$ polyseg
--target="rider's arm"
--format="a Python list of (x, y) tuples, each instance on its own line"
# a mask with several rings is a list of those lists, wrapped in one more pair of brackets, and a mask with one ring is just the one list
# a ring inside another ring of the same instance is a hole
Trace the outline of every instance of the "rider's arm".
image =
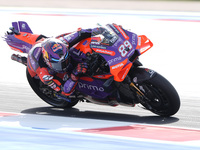
[(66, 35), (62, 37), (60, 37), (60, 41), (61, 40), (65, 43), (69, 45), (69, 49), (70, 48), (77, 43), (86, 38), (87, 38), (91, 37), (92, 31), (91, 29), (78, 29), (78, 31), (70, 34), (68, 35)]
[(28, 72), (29, 70), (30, 75), (32, 75), (32, 77), (37, 76), (38, 76), (43, 83), (49, 86), (56, 91), (60, 91), (61, 89), (61, 84), (58, 80), (54, 79), (54, 76), (50, 74), (48, 68), (47, 70), (47, 66), (44, 62), (42, 56), (40, 43), (38, 43), (31, 49), (28, 55), (27, 62)]
[(78, 31), (74, 33), (72, 33), (68, 35), (66, 35), (62, 37), (60, 37), (60, 41), (61, 40), (65, 43), (69, 45), (69, 49), (70, 48), (74, 45), (82, 40), (90, 37), (96, 35), (103, 33), (105, 30), (104, 28), (100, 27), (101, 28), (87, 29), (78, 29)]
[(43, 67), (41, 68), (39, 67), (36, 71), (36, 73), (42, 82), (50, 87), (56, 91), (59, 92), (61, 91), (61, 82), (60, 82), (56, 79), (54, 79), (54, 76), (50, 74), (49, 73), (48, 69)]
[(74, 90), (74, 87), (75, 89), (77, 83), (78, 77), (77, 77), (72, 74), (71, 73), (71, 77), (67, 79), (64, 85), (60, 84), (62, 83), (60, 82), (56, 79), (55, 79), (53, 75), (49, 74), (48, 69), (43, 67), (44, 68), (39, 68), (37, 69), (37, 73), (39, 77), (42, 82), (50, 87), (55, 90), (55, 91), (60, 93), (66, 96), (67, 96), (71, 95)]
[(61, 95), (62, 94), (66, 96), (70, 96), (73, 92), (78, 82), (78, 77), (75, 77), (72, 73), (70, 77), (67, 81), (66, 81), (62, 89)]
[(41, 68), (39, 67), (36, 71), (37, 74), (42, 82), (50, 87), (56, 91), (59, 92), (64, 95), (68, 96), (72, 94), (78, 82), (79, 76), (81, 74), (85, 73), (87, 69), (87, 64), (85, 63), (79, 63), (75, 69), (72, 72), (70, 76), (65, 82), (63, 86), (58, 80), (54, 78), (54, 76), (49, 73), (48, 69), (43, 67)]
[(81, 74), (87, 73), (86, 72), (88, 67), (86, 63), (79, 63), (77, 66), (72, 72), (70, 76), (66, 82), (65, 83), (62, 90), (63, 90), (62, 93), (64, 95), (68, 96), (72, 94), (78, 82), (79, 76)]

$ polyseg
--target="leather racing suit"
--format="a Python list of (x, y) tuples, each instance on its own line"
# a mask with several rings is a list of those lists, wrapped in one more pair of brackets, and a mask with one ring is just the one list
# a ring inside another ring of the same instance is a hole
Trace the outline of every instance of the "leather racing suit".
[[(45, 38), (38, 39), (38, 43), (34, 46), (32, 48), (29, 52), (27, 60), (28, 71), (32, 77), (39, 77), (39, 78), (42, 82), (50, 87), (56, 91), (66, 96), (68, 96), (72, 94), (76, 86), (79, 76), (79, 74), (87, 72), (86, 71), (87, 65), (84, 63), (80, 64), (80, 62), (76, 67), (72, 62), (68, 65), (67, 72), (56, 72), (48, 67), (46, 63), (44, 61), (42, 54), (42, 49), (41, 44), (44, 39)], [(96, 35), (102, 32), (100, 28), (95, 28), (93, 29), (78, 29), (78, 31), (67, 35), (63, 35), (59, 36), (59, 39), (68, 46), (68, 50), (69, 49), (76, 44), (82, 40), (91, 37), (92, 35)]]

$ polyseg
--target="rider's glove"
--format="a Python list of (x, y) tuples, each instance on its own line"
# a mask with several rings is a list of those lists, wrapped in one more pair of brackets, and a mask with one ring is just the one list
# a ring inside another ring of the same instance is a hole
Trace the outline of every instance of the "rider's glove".
[(81, 74), (85, 74), (87, 70), (88, 66), (87, 63), (83, 62), (84, 63), (79, 63), (76, 68), (72, 71), (70, 78), (66, 81), (63, 88), (63, 92), (60, 94), (66, 95), (64, 96), (68, 96), (71, 95), (74, 90), (74, 88), (75, 88), (79, 78), (80, 73)]
[(83, 62), (82, 63), (78, 63), (77, 67), (73, 70), (72, 74), (76, 76), (79, 76), (81, 74), (85, 74), (87, 70), (88, 66), (87, 63)]

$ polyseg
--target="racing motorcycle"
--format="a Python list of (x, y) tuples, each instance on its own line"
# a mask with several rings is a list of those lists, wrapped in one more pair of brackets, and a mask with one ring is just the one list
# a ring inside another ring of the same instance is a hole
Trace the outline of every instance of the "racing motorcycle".
[[(55, 107), (66, 108), (70, 108), (76, 105), (80, 101), (113, 106), (121, 105), (134, 107), (135, 105), (140, 104), (146, 109), (160, 116), (170, 116), (176, 114), (180, 107), (180, 99), (176, 90), (170, 82), (156, 71), (143, 67), (137, 56), (141, 55), (151, 48), (154, 44), (144, 35), (139, 35), (124, 29), (120, 26), (115, 24), (108, 24), (105, 26), (106, 32), (99, 35), (84, 39), (70, 49), (70, 57), (78, 62), (87, 61), (89, 65), (87, 73), (80, 77), (74, 93), (68, 97), (61, 95), (42, 82), (36, 77), (31, 77), (28, 71), (26, 71), (28, 81), (33, 90), (42, 100)], [(22, 21), (12, 23), (11, 32), (7, 32), (4, 38), (7, 43), (12, 49), (22, 53), (29, 53), (29, 51), (36, 43), (36, 38), (41, 37), (36, 34), (34, 34), (27, 23)], [(13, 54), (11, 58), (21, 63), (26, 65), (26, 57), (22, 57), (19, 55)], [(68, 33), (57, 36), (57, 38), (67, 35)], [(115, 101), (108, 99), (108, 97), (113, 97)], [(81, 57), (79, 53), (86, 53)]]

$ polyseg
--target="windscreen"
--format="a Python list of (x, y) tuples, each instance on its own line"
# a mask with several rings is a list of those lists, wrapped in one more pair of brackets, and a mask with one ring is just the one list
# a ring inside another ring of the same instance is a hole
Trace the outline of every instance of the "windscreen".
[(110, 45), (112, 45), (116, 42), (119, 37), (118, 36), (111, 28), (111, 24), (108, 24), (104, 26), (99, 26), (98, 31), (99, 32), (94, 33), (93, 36), (97, 35), (101, 37), (101, 42), (100, 40), (101, 44), (112, 46)]

